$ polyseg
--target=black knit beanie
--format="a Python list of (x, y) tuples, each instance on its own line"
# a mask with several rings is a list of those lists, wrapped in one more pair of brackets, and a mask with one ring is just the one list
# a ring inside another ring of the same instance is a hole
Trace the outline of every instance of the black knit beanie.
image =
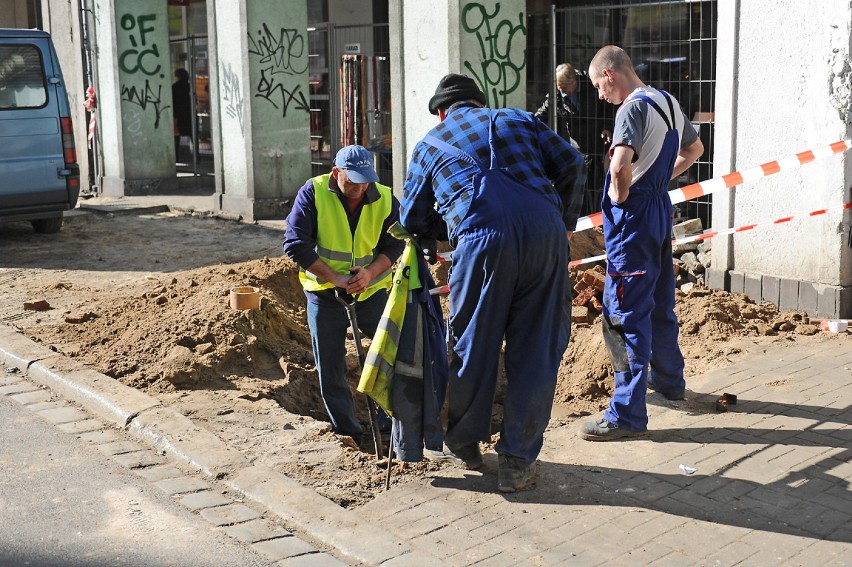
[(431, 114), (437, 115), (437, 108), (446, 108), (456, 102), (466, 100), (474, 100), (486, 105), (486, 98), (473, 79), (465, 75), (452, 73), (443, 77), (440, 81), (434, 95), (429, 102), (429, 110)]

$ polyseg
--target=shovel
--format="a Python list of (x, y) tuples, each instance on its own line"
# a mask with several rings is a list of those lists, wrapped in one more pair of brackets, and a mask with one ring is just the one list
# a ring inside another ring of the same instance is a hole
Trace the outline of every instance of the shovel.
[[(344, 308), (348, 317), (353, 335), (359, 363), (359, 369), (363, 372), (366, 357), (363, 348), (357, 317), (355, 306), (357, 299), (335, 287), (334, 293), (337, 300)], [(377, 460), (380, 460), (384, 458), (381, 433), (378, 423), (376, 407), (372, 399), (367, 395), (367, 403), (370, 419), (370, 423)], [(351, 302), (346, 299), (344, 298), (351, 298)]]

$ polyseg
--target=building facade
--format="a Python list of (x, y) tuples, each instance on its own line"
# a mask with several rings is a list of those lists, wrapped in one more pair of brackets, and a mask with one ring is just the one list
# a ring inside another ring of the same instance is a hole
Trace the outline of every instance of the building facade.
[[(723, 175), (849, 138), (852, 115), (852, 7), (849, 0), (706, 0), (702, 1), (590, 0), (439, 0), (424, 2), (373, 0), (0, 0), (0, 27), (40, 27), (52, 33), (61, 59), (75, 115), (77, 147), (86, 148), (90, 117), (83, 108), (86, 86), (93, 85), (97, 94), (96, 127), (90, 161), (82, 164), (82, 181), (95, 193), (117, 196), (179, 190), (182, 169), (210, 184), (210, 209), (248, 220), (284, 217), (290, 200), (307, 177), (327, 170), (337, 147), (358, 142), (374, 151), (384, 181), (400, 189), (412, 147), (436, 121), (425, 108), (437, 82), (446, 72), (463, 72), (477, 79), (493, 107), (510, 106), (532, 109), (553, 78), (546, 73), (564, 58), (583, 70), (597, 45), (612, 42), (625, 45), (643, 67), (651, 84), (677, 90), (701, 134), (708, 152), (680, 185)], [(852, 166), (845, 152), (745, 183), (679, 209), (717, 230), (751, 224), (772, 226), (714, 239), (707, 285), (741, 293), (786, 309), (801, 309), (816, 317), (852, 317), (852, 255), (850, 197)], [(191, 132), (176, 132), (173, 85), (178, 67), (191, 71), (190, 89), (194, 118)], [(797, 219), (779, 225), (772, 221), (790, 216)], [(826, 209), (812, 218), (803, 212)]]

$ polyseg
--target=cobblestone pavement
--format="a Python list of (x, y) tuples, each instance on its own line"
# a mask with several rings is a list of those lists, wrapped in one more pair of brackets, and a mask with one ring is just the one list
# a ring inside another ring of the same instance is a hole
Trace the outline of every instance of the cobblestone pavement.
[[(852, 565), (852, 340), (826, 340), (810, 346), (773, 347), (740, 363), (689, 379), (686, 402), (671, 402), (654, 393), (648, 396), (651, 434), (640, 440), (591, 443), (576, 437), (577, 423), (547, 433), (535, 489), (505, 496), (496, 491), (496, 457), (487, 455), (484, 473), (460, 472), (454, 476), (433, 479), (429, 485), (408, 485), (387, 491), (357, 512), (411, 543), (415, 551), (387, 564), (410, 565), (420, 549), (443, 560), (446, 565), (737, 565)], [(724, 413), (716, 411), (716, 401), (724, 392), (737, 395), (737, 403)]]

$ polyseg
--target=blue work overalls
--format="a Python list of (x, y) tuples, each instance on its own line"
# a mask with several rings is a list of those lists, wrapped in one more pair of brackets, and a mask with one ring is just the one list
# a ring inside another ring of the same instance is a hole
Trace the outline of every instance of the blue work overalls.
[(505, 370), (507, 381), (500, 439), (495, 448), (498, 453), (529, 463), (535, 462), (543, 444), (543, 434), (550, 418), (558, 368), (570, 336), (571, 296), (567, 267), (570, 251), (557, 197), (520, 184), (498, 168), (494, 145), (494, 118), (492, 114), (489, 133), (491, 168), (436, 137), (428, 136), (423, 141), (480, 169), (473, 181), (474, 193), (467, 214), (458, 226), (450, 276), (450, 329), (454, 355), (450, 361), (448, 421), (446, 442), (450, 449), (490, 440), (492, 407), (496, 391), (500, 354), (505, 336)]
[(673, 208), (667, 190), (674, 164), (679, 152), (680, 138), (675, 121), (675, 110), (670, 97), (661, 91), (668, 103), (668, 109), (661, 108), (649, 97), (642, 95), (632, 97), (648, 104), (662, 117), (668, 129), (658, 157), (648, 171), (630, 187), (629, 197), (621, 204), (614, 204), (607, 194), (611, 178), (607, 172), (602, 203), (603, 223), (608, 264), (604, 291), (603, 332), (614, 370), (614, 394), (604, 415), (605, 419), (627, 430), (642, 431), (647, 430), (646, 390), (650, 380), (657, 391), (669, 396), (681, 393), (686, 389), (683, 376), (684, 362), (678, 343), (678, 322), (674, 312), (675, 296), (675, 279), (673, 267), (671, 239)]

